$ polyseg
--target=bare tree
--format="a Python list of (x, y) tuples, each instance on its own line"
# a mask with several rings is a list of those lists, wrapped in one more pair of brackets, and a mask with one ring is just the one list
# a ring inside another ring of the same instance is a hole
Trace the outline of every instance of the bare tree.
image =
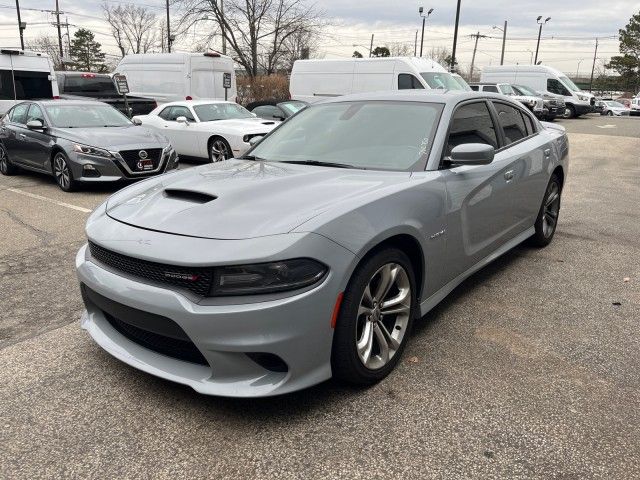
[(393, 57), (400, 57), (413, 56), (414, 50), (413, 46), (406, 43), (400, 42), (394, 42), (389, 44), (390, 55)]
[(290, 43), (295, 35), (311, 35), (321, 26), (322, 14), (314, 5), (307, 6), (303, 0), (224, 0), (224, 12), (218, 0), (174, 0), (182, 9), (181, 27), (185, 30), (204, 18), (212, 19), (217, 27), (209, 36), (221, 33), (232, 50), (236, 61), (244, 68), (248, 75), (253, 77), (261, 73), (270, 74), (289, 62), (292, 49)]
[(113, 37), (115, 39), (122, 56), (131, 53), (145, 53), (152, 49), (156, 44), (156, 16), (151, 10), (143, 6), (136, 6), (132, 4), (126, 4), (110, 5), (105, 2), (102, 5), (103, 14), (106, 21), (110, 24)]
[(25, 47), (26, 49), (48, 55), (54, 66), (54, 70), (60, 70), (62, 66), (59, 51), (59, 46), (57, 37), (42, 35), (34, 39), (27, 41)]
[(283, 52), (280, 67), (290, 71), (295, 61), (302, 59), (307, 59), (318, 56), (318, 36), (314, 28), (309, 30), (302, 29), (287, 38), (283, 46)]

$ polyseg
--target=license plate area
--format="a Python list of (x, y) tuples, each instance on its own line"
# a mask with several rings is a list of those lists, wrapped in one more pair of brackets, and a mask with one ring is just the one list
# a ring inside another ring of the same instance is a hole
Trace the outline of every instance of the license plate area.
[(136, 166), (136, 170), (139, 171), (146, 171), (153, 170), (154, 167), (153, 162), (151, 159), (141, 159), (137, 162)]

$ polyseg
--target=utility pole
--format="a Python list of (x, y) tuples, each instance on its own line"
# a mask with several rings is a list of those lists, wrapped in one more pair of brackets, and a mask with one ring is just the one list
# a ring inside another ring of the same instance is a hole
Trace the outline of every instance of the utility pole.
[(592, 91), (593, 81), (595, 66), (597, 56), (598, 44), (598, 38), (596, 38), (595, 48), (593, 61), (591, 74), (590, 81), (590, 87), (589, 89), (591, 93)]
[(473, 73), (475, 61), (476, 52), (479, 38), (487, 38), (487, 36), (485, 35), (481, 35), (479, 31), (475, 34), (470, 35), (471, 38), (475, 38), (475, 43), (472, 58), (469, 77), (470, 77), (470, 81), (473, 81)]
[(505, 47), (506, 43), (507, 27), (507, 20), (504, 21), (503, 38), (502, 45), (501, 58), (500, 65), (503, 65), (504, 63)]
[(56, 0), (56, 8), (55, 12), (56, 18), (56, 25), (57, 29), (59, 46), (60, 58), (61, 70), (65, 70), (63, 59), (64, 55), (63, 49), (61, 29), (60, 18), (59, 2), (60, 1)]
[(369, 53), (369, 57), (372, 57), (373, 44), (374, 38), (374, 33), (373, 35), (372, 33), (371, 38)]
[(167, 41), (167, 49), (168, 53), (171, 53), (171, 40), (170, 21), (169, 0), (166, 0), (166, 19)]
[(453, 45), (450, 70), (451, 72), (455, 72), (456, 58), (456, 51), (458, 32), (459, 21), (461, 4), (461, 0), (457, 0), (457, 5), (455, 21), (454, 34)]
[(67, 38), (67, 56), (70, 57), (70, 37), (69, 28), (68, 17), (66, 17), (65, 22)]
[(417, 29), (415, 33), (414, 50), (414, 57), (418, 56), (417, 55), (417, 43), (418, 31)]
[(19, 1), (20, 0), (16, 0), (16, 6), (18, 23), (21, 49), (24, 50), (24, 49), (23, 28), (21, 20)]

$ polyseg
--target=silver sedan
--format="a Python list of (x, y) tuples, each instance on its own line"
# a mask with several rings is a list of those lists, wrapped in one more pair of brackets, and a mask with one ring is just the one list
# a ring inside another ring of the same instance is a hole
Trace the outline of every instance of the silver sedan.
[(239, 397), (276, 395), (304, 388), (334, 377), (360, 386), (380, 381), (396, 367), (409, 338), (413, 321), (426, 314), (465, 278), (523, 241), (540, 248), (552, 241), (558, 220), (562, 190), (568, 170), (568, 142), (562, 127), (541, 123), (519, 103), (491, 93), (430, 91), (385, 93), (340, 97), (309, 107), (275, 129), (241, 158), (172, 173), (122, 189), (96, 210), (87, 221), (88, 243), (77, 253), (76, 265), (86, 309), (81, 324), (99, 345), (119, 359), (145, 372), (188, 385), (201, 393)]

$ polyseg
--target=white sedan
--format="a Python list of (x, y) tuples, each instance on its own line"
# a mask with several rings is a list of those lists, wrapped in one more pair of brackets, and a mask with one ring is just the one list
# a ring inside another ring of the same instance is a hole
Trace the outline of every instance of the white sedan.
[(251, 138), (265, 135), (279, 123), (258, 118), (243, 107), (233, 102), (198, 100), (196, 101), (183, 101), (162, 104), (148, 114), (133, 117), (134, 122), (156, 130), (164, 134), (181, 157), (208, 158), (211, 162), (215, 162), (242, 155), (250, 146), (249, 142)]

